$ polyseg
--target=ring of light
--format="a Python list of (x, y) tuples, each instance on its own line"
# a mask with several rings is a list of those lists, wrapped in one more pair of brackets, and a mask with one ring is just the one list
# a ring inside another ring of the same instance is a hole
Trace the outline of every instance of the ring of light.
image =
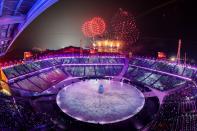
[[(81, 81), (67, 86), (60, 90), (56, 98), (57, 103), (61, 110), (68, 115), (78, 120), (91, 123), (98, 123), (102, 124), (113, 123), (128, 119), (136, 114), (143, 108), (145, 101), (144, 94), (135, 87), (131, 85), (117, 81), (107, 80), (94, 80), (90, 79), (92, 80)], [(104, 93), (102, 94), (98, 93), (98, 88), (101, 83), (104, 87)]]

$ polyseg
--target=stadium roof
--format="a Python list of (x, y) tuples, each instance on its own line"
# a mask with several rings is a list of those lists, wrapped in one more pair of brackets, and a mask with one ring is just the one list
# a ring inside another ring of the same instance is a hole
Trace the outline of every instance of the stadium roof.
[(58, 1), (59, 0), (0, 0), (0, 56), (1, 56), (5, 55), (8, 50), (13, 43), (20, 34), (34, 19), (48, 8)]

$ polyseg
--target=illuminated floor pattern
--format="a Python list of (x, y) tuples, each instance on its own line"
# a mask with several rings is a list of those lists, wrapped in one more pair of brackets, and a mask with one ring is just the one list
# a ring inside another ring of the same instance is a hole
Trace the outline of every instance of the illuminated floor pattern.
[[(62, 89), (58, 94), (56, 99), (58, 105), (63, 112), (72, 117), (78, 120), (93, 123), (98, 123), (102, 124), (118, 122), (129, 118), (133, 116), (139, 112), (143, 107), (145, 102), (144, 95), (136, 88), (128, 84), (122, 83), (117, 81), (101, 80), (85, 80), (87, 81), (83, 81), (72, 84)], [(99, 93), (99, 86), (102, 84), (104, 88), (104, 92), (103, 93)]]

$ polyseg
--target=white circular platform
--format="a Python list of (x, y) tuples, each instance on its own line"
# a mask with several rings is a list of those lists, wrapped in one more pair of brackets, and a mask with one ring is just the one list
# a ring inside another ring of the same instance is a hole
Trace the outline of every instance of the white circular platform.
[[(61, 110), (68, 115), (78, 120), (91, 123), (98, 123), (102, 124), (113, 123), (128, 119), (136, 114), (143, 108), (145, 101), (144, 95), (138, 89), (131, 85), (116, 81), (104, 80), (85, 80), (87, 81), (83, 81), (71, 84), (61, 90), (58, 94), (56, 98), (57, 103)], [(104, 92), (99, 94), (98, 89), (101, 84), (102, 84), (104, 88)]]

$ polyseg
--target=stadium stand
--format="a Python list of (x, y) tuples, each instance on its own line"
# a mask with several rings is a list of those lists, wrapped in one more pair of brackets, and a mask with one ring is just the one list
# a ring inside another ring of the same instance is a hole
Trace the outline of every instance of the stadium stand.
[[(197, 69), (193, 67), (180, 65), (175, 63), (171, 63), (163, 60), (150, 59), (137, 57), (133, 57), (129, 59), (127, 64), (127, 58), (123, 57), (99, 56), (101, 57), (93, 56), (56, 56), (58, 57), (41, 58), (37, 60), (25, 62), (19, 64), (3, 67), (2, 70), (8, 80), (8, 84), (14, 92), (16, 88), (20, 92), (37, 92), (38, 96), (32, 95), (33, 98), (25, 98), (21, 96), (8, 96), (0, 94), (1, 101), (0, 102), (0, 128), (2, 129), (15, 128), (25, 127), (27, 129), (41, 129), (61, 127), (68, 128), (59, 123), (71, 123), (74, 121), (69, 118), (63, 118), (59, 120), (56, 118), (62, 116), (62, 113), (56, 107), (56, 103), (52, 105), (45, 105), (48, 100), (55, 99), (54, 95), (52, 98), (46, 94), (39, 96), (39, 92), (42, 95), (42, 92), (46, 91), (64, 81), (71, 78), (89, 79), (94, 78), (104, 78), (111, 79), (117, 77), (117, 80), (133, 85), (143, 93), (151, 93), (155, 90), (166, 94), (162, 102), (158, 101), (157, 94), (146, 98), (145, 106), (140, 113), (133, 118), (139, 120), (141, 116), (146, 116), (148, 120), (142, 129), (147, 129), (153, 131), (162, 130), (160, 131), (171, 130), (182, 130), (193, 131), (197, 130), (197, 114), (196, 110), (197, 100), (197, 88), (195, 84), (197, 81)], [(35, 107), (33, 107), (34, 103), (39, 99), (41, 103), (39, 108), (36, 104), (36, 108), (43, 109), (42, 105), (48, 106), (54, 110), (54, 112), (47, 113), (44, 111), (34, 111)], [(147, 114), (147, 110), (150, 113), (153, 106), (154, 110), (151, 114)], [(159, 104), (160, 103), (159, 108), (153, 104), (158, 103)], [(113, 127), (111, 126), (106, 129), (113, 129)], [(120, 75), (123, 71), (124, 70), (124, 74)]]

